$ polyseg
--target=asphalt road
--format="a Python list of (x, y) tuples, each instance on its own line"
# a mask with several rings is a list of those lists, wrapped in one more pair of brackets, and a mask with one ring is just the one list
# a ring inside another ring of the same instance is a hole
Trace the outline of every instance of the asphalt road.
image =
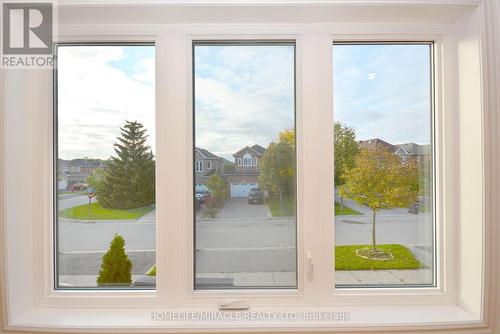
[[(243, 220), (201, 221), (197, 223), (196, 237), (197, 245), (197, 271), (201, 273), (220, 272), (262, 272), (291, 271), (295, 270), (295, 224), (293, 219), (275, 219)], [(120, 222), (79, 223), (62, 221), (59, 226), (59, 251), (63, 253), (60, 264), (60, 274), (71, 275), (97, 273), (101, 257), (115, 233), (121, 234), (126, 241), (126, 249), (134, 264), (134, 272), (145, 270), (154, 264), (155, 236), (155, 223)], [(412, 246), (431, 246), (431, 225), (427, 215), (400, 214), (380, 216), (377, 225), (377, 243), (399, 243)], [(337, 216), (335, 227), (337, 245), (371, 243), (371, 225), (369, 216)]]
[[(247, 205), (245, 199), (236, 199), (229, 202), (223, 212), (222, 218), (214, 220), (198, 220), (196, 231), (196, 268), (198, 273), (231, 272), (290, 272), (296, 270), (296, 231), (295, 218), (269, 218), (267, 207), (263, 205)], [(122, 235), (126, 242), (125, 248), (133, 264), (133, 274), (142, 274), (155, 264), (155, 229), (154, 214), (150, 214), (150, 219), (138, 221), (101, 221), (93, 223), (60, 220), (58, 229), (59, 237), (59, 273), (63, 275), (97, 275), (102, 256), (107, 249), (116, 232)], [(396, 209), (393, 213), (387, 212), (377, 217), (377, 243), (398, 243), (424, 249), (432, 244), (432, 227), (429, 214), (412, 215)], [(335, 222), (336, 245), (365, 244), (371, 243), (371, 215), (337, 216)], [(60, 209), (88, 203), (88, 197), (83, 195), (65, 199), (60, 201)], [(260, 218), (247, 218), (256, 216)]]

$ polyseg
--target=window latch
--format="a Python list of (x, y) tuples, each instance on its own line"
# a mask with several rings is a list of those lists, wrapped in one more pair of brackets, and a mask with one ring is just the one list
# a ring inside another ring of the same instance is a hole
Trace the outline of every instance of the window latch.
[(306, 268), (308, 279), (311, 280), (313, 279), (314, 267), (313, 262), (312, 255), (311, 251), (306, 251)]
[(246, 310), (250, 308), (250, 304), (247, 301), (243, 300), (230, 300), (232, 301), (228, 301), (220, 302), (218, 306), (219, 310)]

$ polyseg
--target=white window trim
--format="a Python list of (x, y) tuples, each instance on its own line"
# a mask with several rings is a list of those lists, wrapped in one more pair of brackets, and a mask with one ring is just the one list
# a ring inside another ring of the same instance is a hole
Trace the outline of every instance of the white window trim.
[[(253, 159), (249, 153), (245, 153), (247, 154), (243, 155), (243, 159), (242, 157), (243, 162), (243, 166), (245, 167), (249, 167), (253, 165)], [(249, 163), (247, 163), (245, 162), (249, 160), (247, 159), (251, 159), (249, 161)], [(251, 157), (250, 158), (246, 157), (247, 155)]]
[(257, 166), (257, 158), (253, 158), (252, 160), (253, 162), (253, 166)]
[(211, 169), (212, 167), (212, 163), (209, 159), (207, 162), (207, 169)]
[(204, 166), (203, 161), (196, 161), (196, 166), (195, 168), (196, 172), (203, 172), (204, 170)]
[(237, 164), (238, 166), (242, 166), (242, 159), (243, 158), (239, 157), (237, 159)]
[[(157, 77), (157, 129), (157, 164), (172, 168), (168, 174), (157, 173), (157, 201), (166, 205), (157, 207), (157, 246), (158, 278), (157, 291), (54, 291), (52, 287), (52, 162), (52, 122), (51, 75), (41, 71), (16, 73), (1, 71), (2, 130), (2, 186), (4, 198), (1, 202), (3, 242), (6, 250), (1, 269), (6, 330), (42, 330), (65, 329), (74, 331), (101, 328), (110, 330), (145, 331), (152, 329), (190, 330), (229, 330), (233, 326), (250, 331), (274, 328), (282, 330), (302, 328), (310, 330), (349, 328), (369, 331), (375, 324), (379, 330), (402, 326), (401, 333), (410, 325), (433, 331), (466, 327), (468, 333), (495, 331), (495, 296), (500, 297), (498, 274), (500, 259), (494, 257), (499, 241), (498, 228), (494, 223), (499, 218), (496, 166), (500, 164), (497, 143), (500, 120), (492, 113), (500, 104), (500, 98), (494, 96), (499, 86), (500, 64), (493, 63), (495, 18), (499, 6), (486, 0), (460, 22), (458, 31), (449, 25), (370, 24), (368, 36), (363, 24), (339, 25), (210, 25), (168, 27), (164, 26), (108, 26), (100, 25), (67, 27), (60, 39), (65, 41), (127, 40), (156, 41)], [(297, 84), (298, 216), (299, 290), (278, 290), (214, 291), (192, 292), (192, 194), (192, 162), (191, 103), (191, 61), (190, 52), (192, 39), (297, 39)], [(440, 253), (439, 287), (416, 289), (333, 289), (331, 294), (325, 292), (325, 287), (332, 284), (333, 269), (318, 264), (331, 263), (332, 254), (320, 246), (329, 242), (333, 245), (333, 226), (321, 222), (333, 222), (333, 212), (318, 210), (332, 203), (334, 195), (322, 180), (333, 179), (332, 156), (333, 136), (331, 62), (331, 42), (338, 40), (436, 40), (436, 111), (438, 179), (438, 212), (439, 229)], [(351, 312), (353, 320), (346, 324), (315, 322), (232, 324), (221, 322), (151, 322), (148, 311), (177, 307), (186, 310), (215, 310), (216, 302), (227, 298), (246, 298), (252, 305), (252, 311), (278, 307), (282, 310), (314, 310)], [(303, 254), (306, 249), (314, 255), (315, 277), (310, 281), (303, 269)], [(178, 275), (161, 274), (167, 266), (176, 269)], [(162, 152), (176, 157), (176, 164), (168, 166), (168, 158)], [(307, 164), (319, 156), (323, 157), (323, 164)], [(184, 225), (177, 236), (167, 232)], [(31, 200), (25, 201), (26, 190), (33, 190)], [(176, 124), (170, 131), (164, 131), (164, 124)], [(476, 22), (484, 28), (478, 33), (473, 29)], [(470, 216), (474, 212), (482, 213), (480, 219)], [(462, 84), (454, 86), (447, 83), (456, 82), (459, 77)], [(165, 110), (183, 110), (187, 112), (162, 112)], [(37, 87), (33, 90), (20, 91), (27, 87)], [(180, 190), (174, 196), (169, 189)], [(474, 247), (464, 243), (472, 240)], [(23, 98), (29, 92), (31, 99)]]

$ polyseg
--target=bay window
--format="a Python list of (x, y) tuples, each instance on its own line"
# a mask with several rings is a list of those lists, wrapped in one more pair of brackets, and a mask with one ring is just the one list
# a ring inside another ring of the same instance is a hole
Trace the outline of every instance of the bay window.
[[(316, 4), (225, 6), (158, 4), (145, 5), (60, 5), (57, 40), (57, 69), (1, 71), (3, 224), (6, 329), (11, 330), (130, 331), (259, 331), (388, 330), (403, 333), (407, 329), (440, 332), (466, 327), (469, 333), (494, 331), (495, 295), (499, 290), (495, 254), (498, 236), (497, 146), (496, 90), (499, 70), (494, 62), (498, 5), (489, 1), (390, 2), (352, 5), (338, 2)], [(195, 318), (198, 313), (222, 314), (220, 318)], [(106, 271), (119, 278), (108, 281)], [(262, 314), (279, 314), (263, 320)]]

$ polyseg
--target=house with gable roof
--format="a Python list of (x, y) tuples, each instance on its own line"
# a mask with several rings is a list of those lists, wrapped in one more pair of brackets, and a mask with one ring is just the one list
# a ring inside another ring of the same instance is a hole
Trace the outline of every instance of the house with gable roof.
[(230, 187), (230, 197), (247, 197), (251, 189), (259, 187), (258, 181), (259, 177), (259, 164), (266, 149), (259, 145), (254, 145), (245, 147), (233, 154), (234, 162), (229, 161), (212, 153), (206, 149), (198, 148), (195, 149), (195, 176), (196, 190), (208, 190), (207, 181), (212, 175), (216, 174), (223, 178)]

